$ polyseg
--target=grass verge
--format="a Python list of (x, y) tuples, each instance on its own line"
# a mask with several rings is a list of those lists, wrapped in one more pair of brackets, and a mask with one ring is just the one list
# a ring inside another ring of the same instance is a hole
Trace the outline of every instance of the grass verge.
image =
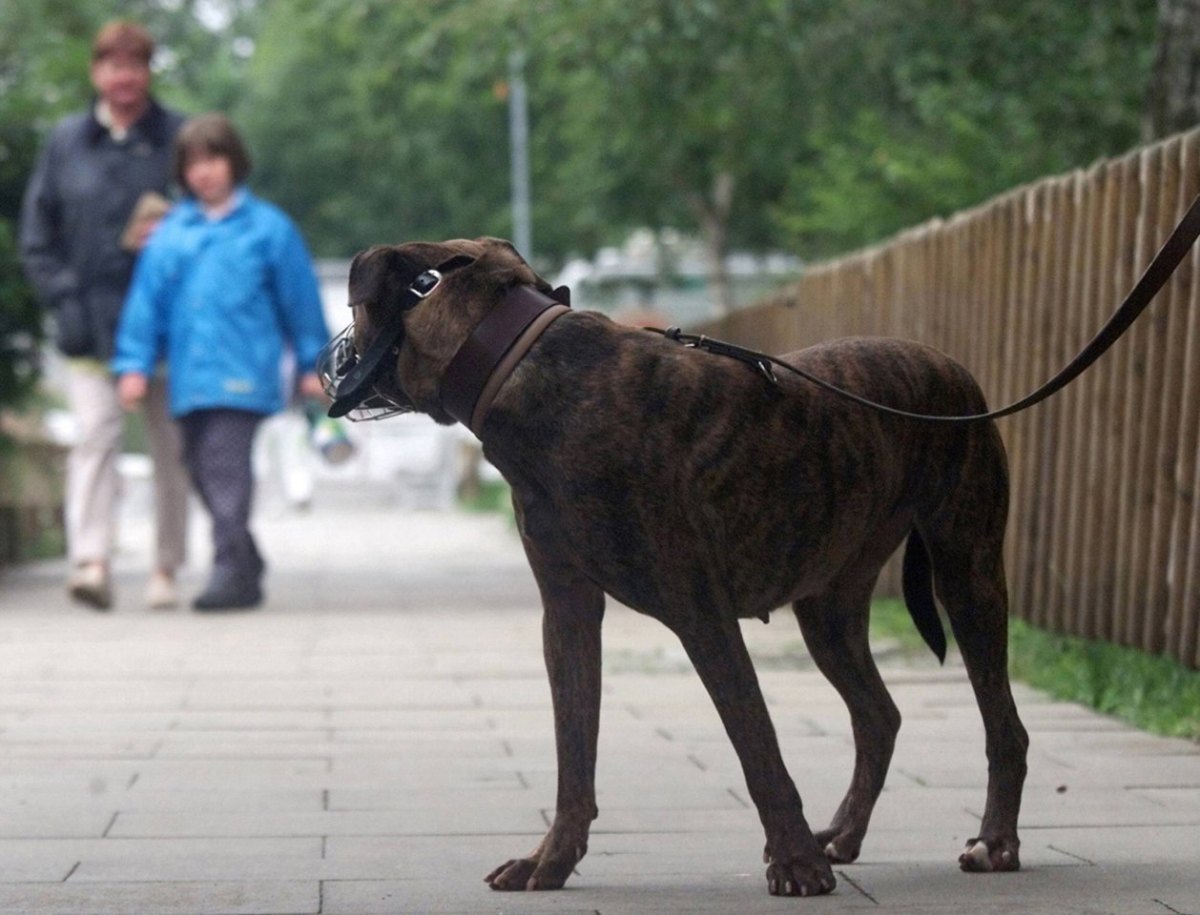
[(497, 513), (510, 517), (514, 515), (511, 500), (511, 491), (507, 483), (503, 481), (482, 481), (472, 493), (459, 499), (461, 507), (467, 511), (485, 513)]
[[(1200, 741), (1200, 671), (1191, 670), (1170, 659), (1121, 646), (1050, 633), (1013, 618), (1009, 628), (1009, 669), (1012, 677), (1044, 691), (1055, 698), (1082, 703), (1102, 713), (1109, 714), (1148, 732)], [(914, 627), (901, 599), (880, 599), (872, 606), (871, 637), (892, 640), (911, 652), (928, 651)]]

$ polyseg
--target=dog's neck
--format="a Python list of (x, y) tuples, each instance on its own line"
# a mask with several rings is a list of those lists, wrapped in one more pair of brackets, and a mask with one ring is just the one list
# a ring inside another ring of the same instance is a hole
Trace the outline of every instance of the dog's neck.
[(501, 304), (481, 320), (461, 346), (449, 364), (440, 385), (440, 397), (445, 410), (480, 438), (484, 419), (500, 388), (546, 328), (569, 309), (569, 294), (565, 287), (554, 290), (556, 298), (545, 295), (530, 284), (513, 287)]

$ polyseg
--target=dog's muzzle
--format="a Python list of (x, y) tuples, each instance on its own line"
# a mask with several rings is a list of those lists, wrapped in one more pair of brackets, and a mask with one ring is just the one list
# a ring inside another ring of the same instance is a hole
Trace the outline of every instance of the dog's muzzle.
[(371, 421), (414, 410), (414, 406), (406, 400), (399, 400), (380, 388), (379, 382), (388, 371), (393, 371), (403, 341), (405, 313), (434, 292), (442, 282), (444, 273), (471, 261), (469, 257), (459, 256), (435, 269), (429, 269), (419, 274), (402, 294), (396, 308), (389, 313), (374, 339), (360, 352), (355, 341), (355, 322), (348, 325), (324, 347), (318, 357), (317, 371), (326, 393), (333, 401), (328, 413), (332, 417), (345, 417), (352, 421)]
[[(402, 403), (379, 389), (378, 380), (386, 370), (389, 360), (381, 357), (372, 372), (360, 372), (360, 376), (370, 375), (356, 384), (347, 384), (347, 379), (366, 364), (358, 352), (354, 341), (355, 325), (351, 323), (335, 336), (323, 349), (318, 357), (317, 370), (326, 394), (333, 400), (328, 415), (335, 417), (343, 416), (353, 422), (376, 420), (412, 410), (412, 404)], [(394, 337), (392, 345), (386, 348), (383, 355), (394, 358), (399, 350), (400, 336), (390, 335)]]

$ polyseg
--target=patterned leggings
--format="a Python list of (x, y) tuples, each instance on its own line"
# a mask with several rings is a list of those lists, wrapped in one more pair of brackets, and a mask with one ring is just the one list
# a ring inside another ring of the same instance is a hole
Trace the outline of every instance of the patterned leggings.
[(257, 579), (263, 569), (263, 563), (249, 528), (253, 499), (254, 483), (251, 459), (254, 436), (263, 418), (260, 414), (234, 409), (206, 409), (191, 412), (179, 418), (183, 434), (184, 459), (194, 486), (211, 517), (214, 552), (214, 572)]

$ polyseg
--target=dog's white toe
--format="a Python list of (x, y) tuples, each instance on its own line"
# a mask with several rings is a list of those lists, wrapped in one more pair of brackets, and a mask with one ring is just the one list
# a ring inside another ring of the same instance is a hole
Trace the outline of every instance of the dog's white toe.
[(978, 841), (968, 850), (967, 855), (974, 863), (974, 870), (986, 872), (992, 870), (992, 866), (988, 847), (985, 841)]

